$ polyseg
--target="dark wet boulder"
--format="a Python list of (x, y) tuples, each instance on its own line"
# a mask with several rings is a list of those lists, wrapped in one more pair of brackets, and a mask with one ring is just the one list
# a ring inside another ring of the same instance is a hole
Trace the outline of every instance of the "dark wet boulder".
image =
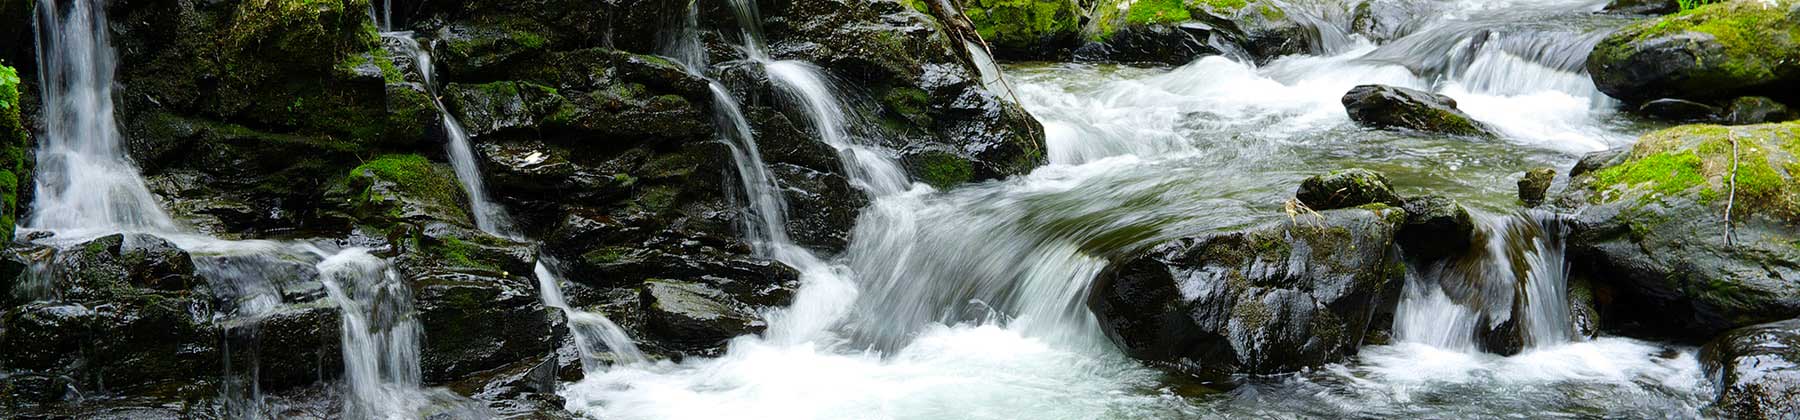
[(1573, 269), (1592, 277), (1597, 288), (1609, 289), (1612, 297), (1598, 306), (1609, 328), (1695, 340), (1707, 338), (1732, 328), (1800, 316), (1800, 296), (1791, 285), (1800, 280), (1800, 239), (1794, 226), (1800, 222), (1800, 189), (1793, 176), (1799, 172), (1800, 122), (1743, 126), (1688, 125), (1646, 134), (1628, 151), (1583, 160), (1604, 161), (1578, 174), (1558, 199), (1558, 204), (1575, 212), (1568, 250)]
[(1730, 124), (1739, 125), (1784, 122), (1795, 118), (1795, 114), (1786, 105), (1766, 97), (1751, 96), (1734, 99), (1726, 109), (1725, 118)]
[(1285, 3), (1264, 0), (1189, 2), (1174, 0), (1151, 0), (1135, 1), (1101, 0), (1093, 7), (1094, 15), (1086, 33), (1089, 43), (1077, 50), (1076, 59), (1136, 62), (1157, 62), (1175, 65), (1184, 64), (1206, 55), (1223, 55), (1262, 62), (1286, 55), (1316, 52), (1320, 50), (1318, 29), (1303, 23), (1290, 13)]
[(1547, 167), (1541, 167), (1528, 170), (1525, 174), (1517, 183), (1518, 198), (1529, 207), (1534, 207), (1543, 203), (1556, 176), (1556, 169)]
[(1217, 378), (1236, 373), (1271, 373), (1290, 372), (1340, 360), (1356, 351), (1377, 308), (1394, 302), (1381, 302), (1382, 291), (1400, 267), (1398, 256), (1391, 252), (1394, 236), (1405, 216), (1400, 210), (1388, 208), (1331, 210), (1243, 231), (1184, 238), (1159, 245), (1144, 254), (1112, 265), (1095, 280), (1088, 303), (1108, 337), (1129, 355), (1207, 378)]
[(1492, 130), (1459, 110), (1454, 99), (1444, 95), (1407, 88), (1381, 85), (1361, 85), (1347, 92), (1342, 101), (1352, 120), (1363, 126), (1381, 129), (1407, 129), (1425, 132), (1467, 136), (1492, 136)]
[(1407, 198), (1403, 207), (1406, 212), (1406, 221), (1397, 235), (1398, 242), (1408, 257), (1420, 261), (1434, 261), (1471, 249), (1477, 226), (1472, 215), (1455, 199), (1442, 196), (1417, 196)]
[(550, 354), (556, 346), (555, 339), (561, 318), (542, 305), (538, 292), (530, 280), (519, 276), (485, 276), (462, 272), (432, 270), (421, 272), (406, 270), (414, 289), (416, 310), (423, 337), (419, 351), (424, 380), (433, 383), (442, 383), (535, 357)]
[(1791, 417), (1795, 407), (1800, 407), (1800, 318), (1745, 327), (1733, 330), (1713, 340), (1704, 347), (1700, 356), (1707, 375), (1718, 392), (1715, 407), (1728, 417), (1744, 419), (1774, 419)]
[(1697, 100), (1725, 99), (1744, 94), (1767, 94), (1775, 92), (1793, 92), (1800, 80), (1800, 11), (1800, 4), (1792, 1), (1730, 0), (1699, 7), (1689, 11), (1637, 23), (1619, 30), (1599, 43), (1588, 58), (1586, 67), (1600, 91), (1628, 102), (1640, 102), (1658, 98)]
[(233, 320), (223, 323), (220, 333), (232, 350), (229, 355), (232, 368), (224, 373), (255, 380), (265, 390), (289, 389), (336, 377), (343, 373), (342, 322), (340, 308), (328, 301), (316, 301), (310, 303), (283, 307), (261, 317)]
[(759, 315), (749, 306), (734, 299), (725, 292), (701, 283), (670, 280), (650, 280), (642, 285), (640, 298), (647, 328), (665, 344), (681, 349), (704, 354), (717, 351), (729, 339), (737, 336), (762, 332), (767, 327)]
[(1704, 103), (1682, 99), (1662, 98), (1646, 102), (1638, 106), (1637, 113), (1664, 121), (1685, 122), (1708, 122), (1718, 120), (1722, 113), (1718, 107)]
[(467, 198), (450, 167), (441, 163), (432, 162), (419, 155), (383, 155), (370, 160), (353, 169), (334, 186), (330, 195), (338, 208), (361, 222), (382, 226), (405, 222), (423, 222), (434, 221), (472, 227), (475, 223), (465, 205)]
[(1362, 0), (1351, 9), (1350, 29), (1353, 33), (1365, 36), (1374, 41), (1383, 42), (1395, 40), (1415, 32), (1429, 22), (1429, 17), (1441, 14), (1442, 3), (1432, 2), (1401, 2), (1377, 0)]
[(1681, 10), (1680, 2), (1676, 0), (1611, 0), (1602, 10), (1609, 13), (1615, 13), (1649, 15), (1663, 15), (1677, 12)]
[(1389, 206), (1400, 206), (1403, 202), (1394, 192), (1391, 184), (1384, 174), (1360, 168), (1354, 168), (1311, 177), (1304, 179), (1296, 192), (1296, 199), (1309, 208), (1319, 211), (1361, 206), (1371, 204), (1383, 204)]

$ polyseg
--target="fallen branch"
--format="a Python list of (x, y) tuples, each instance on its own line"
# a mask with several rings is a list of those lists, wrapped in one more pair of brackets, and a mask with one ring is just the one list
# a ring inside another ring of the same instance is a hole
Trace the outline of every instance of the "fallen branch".
[(1724, 236), (1728, 247), (1734, 246), (1732, 214), (1734, 206), (1736, 186), (1736, 179), (1739, 163), (1738, 143), (1735, 138), (1735, 133), (1727, 129), (1728, 140), (1732, 147), (1732, 165), (1729, 176), (1728, 183), (1729, 188), (1727, 205), (1725, 212), (1725, 231)]

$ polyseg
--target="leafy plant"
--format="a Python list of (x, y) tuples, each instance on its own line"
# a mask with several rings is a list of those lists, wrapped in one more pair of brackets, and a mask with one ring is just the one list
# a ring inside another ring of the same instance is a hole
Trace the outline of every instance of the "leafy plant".
[(1720, 2), (1724, 0), (1677, 0), (1681, 11), (1686, 11), (1706, 5)]

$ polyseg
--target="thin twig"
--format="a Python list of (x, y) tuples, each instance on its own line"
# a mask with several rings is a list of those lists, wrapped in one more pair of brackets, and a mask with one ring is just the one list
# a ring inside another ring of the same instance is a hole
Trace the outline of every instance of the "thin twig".
[(1735, 132), (1727, 130), (1728, 139), (1732, 147), (1732, 165), (1728, 182), (1729, 188), (1727, 206), (1725, 212), (1725, 223), (1726, 227), (1724, 235), (1726, 243), (1728, 247), (1734, 246), (1732, 215), (1734, 206), (1736, 186), (1736, 179), (1739, 163), (1738, 143), (1735, 139)]

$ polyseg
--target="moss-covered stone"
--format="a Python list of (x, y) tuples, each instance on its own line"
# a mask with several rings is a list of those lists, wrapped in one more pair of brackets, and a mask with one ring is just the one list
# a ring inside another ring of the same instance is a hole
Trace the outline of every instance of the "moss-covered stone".
[(916, 168), (913, 172), (924, 182), (936, 188), (946, 190), (970, 181), (973, 173), (972, 165), (968, 160), (952, 154), (943, 152), (931, 152), (914, 157), (911, 164)]
[(0, 243), (10, 242), (20, 207), (19, 198), (28, 174), (25, 173), (26, 153), (28, 146), (28, 133), (21, 120), (20, 81), (15, 69), (0, 64)]
[(1595, 199), (1606, 202), (1632, 197), (1644, 200), (1690, 193), (1704, 204), (1712, 204), (1722, 209), (1726, 203), (1720, 200), (1732, 201), (1734, 215), (1741, 217), (1758, 214), (1793, 220), (1800, 215), (1800, 186), (1796, 186), (1794, 144), (1800, 136), (1800, 122), (1745, 126), (1687, 125), (1650, 133), (1640, 139), (1625, 162), (1593, 173), (1590, 186), (1599, 192)]
[(464, 204), (466, 200), (462, 188), (449, 168), (441, 164), (434, 163), (419, 155), (383, 155), (368, 161), (350, 171), (338, 188), (347, 208), (363, 222), (440, 221), (470, 226), (474, 223)]
[(1492, 130), (1458, 109), (1456, 101), (1448, 96), (1409, 88), (1383, 85), (1360, 85), (1347, 92), (1341, 99), (1351, 119), (1360, 125), (1384, 129), (1403, 129), (1466, 136), (1493, 136)]
[(1003, 55), (1036, 55), (1072, 41), (1078, 32), (1082, 12), (1074, 0), (960, 0), (960, 5), (982, 38)]
[(1617, 31), (1597, 45), (1588, 60), (1587, 67), (1601, 90), (1612, 96), (1632, 101), (1642, 101), (1659, 98), (1722, 99), (1741, 93), (1762, 93), (1779, 91), (1779, 86), (1794, 86), (1800, 79), (1800, 13), (1793, 12), (1796, 3), (1791, 0), (1732, 0), (1695, 8), (1672, 15), (1635, 24)]

